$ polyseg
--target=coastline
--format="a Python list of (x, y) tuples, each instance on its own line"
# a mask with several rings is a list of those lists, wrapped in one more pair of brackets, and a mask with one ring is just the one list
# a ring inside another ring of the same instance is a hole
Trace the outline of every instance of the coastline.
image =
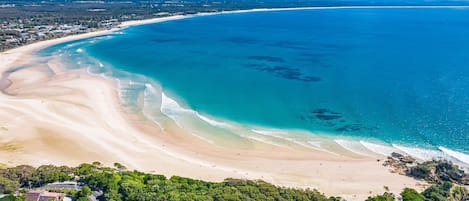
[[(79, 70), (64, 71), (58, 63), (49, 63), (47, 68), (55, 73), (47, 74), (43, 67), (23, 69), (13, 72), (8, 78), (12, 83), (7, 90), (7, 94), (0, 95), (0, 106), (3, 112), (2, 122), (6, 122), (0, 132), (0, 155), (8, 165), (27, 163), (37, 165), (52, 163), (74, 165), (84, 162), (101, 161), (108, 165), (118, 161), (130, 168), (170, 175), (178, 175), (207, 180), (218, 181), (229, 177), (255, 179), (262, 179), (280, 185), (305, 188), (315, 188), (329, 195), (339, 195), (350, 200), (362, 200), (369, 195), (385, 192), (384, 186), (388, 186), (392, 192), (399, 192), (405, 186), (416, 187), (417, 181), (391, 172), (373, 157), (358, 157), (338, 156), (326, 152), (298, 147), (279, 147), (248, 140), (239, 141), (242, 148), (228, 148), (212, 145), (185, 132), (173, 125), (163, 130), (139, 116), (124, 109), (118, 97), (116, 81), (104, 79)], [(175, 16), (138, 21), (125, 22), (117, 29), (99, 31), (39, 42), (0, 53), (0, 71), (4, 72), (10, 68), (30, 61), (32, 52), (55, 44), (107, 34), (126, 27), (204, 15), (296, 9), (291, 9), (257, 9), (245, 11), (235, 11), (184, 16)]]

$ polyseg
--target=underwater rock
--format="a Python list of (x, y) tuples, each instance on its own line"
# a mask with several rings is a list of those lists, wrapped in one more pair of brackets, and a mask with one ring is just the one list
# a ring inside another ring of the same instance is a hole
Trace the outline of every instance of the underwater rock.
[(303, 75), (298, 68), (295, 68), (287, 66), (270, 66), (265, 64), (259, 63), (261, 64), (245, 64), (246, 67), (257, 70), (274, 74), (275, 76), (280, 77), (285, 79), (301, 81), (306, 82), (318, 82), (322, 80), (320, 77), (308, 75)]
[(339, 128), (335, 129), (338, 132), (353, 132), (362, 130), (364, 127), (360, 124), (348, 124)]

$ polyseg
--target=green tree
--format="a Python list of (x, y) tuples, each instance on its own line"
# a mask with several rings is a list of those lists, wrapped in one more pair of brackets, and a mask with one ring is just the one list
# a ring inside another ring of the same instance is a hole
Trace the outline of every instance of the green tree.
[(447, 201), (449, 196), (450, 196), (450, 191), (452, 187), (452, 183), (448, 182), (444, 182), (443, 184), (436, 184), (431, 186), (425, 190), (422, 194), (425, 198), (426, 200), (437, 201)]
[(85, 198), (86, 200), (89, 198), (86, 198), (92, 194), (92, 190), (87, 186), (86, 185), (84, 186), (78, 191), (77, 190), (73, 197), (77, 200), (79, 200)]
[(373, 197), (369, 197), (365, 200), (368, 201), (394, 201), (395, 199), (394, 195), (391, 193), (386, 192), (382, 195), (378, 195)]
[(125, 171), (127, 168), (123, 165), (119, 163), (115, 162), (117, 163), (114, 163), (114, 167), (118, 170), (121, 171)]
[(69, 172), (68, 168), (63, 167), (65, 166), (59, 167), (51, 165), (44, 165), (37, 168), (33, 175), (36, 179), (35, 186), (39, 186), (44, 185), (44, 184), (59, 181), (71, 180), (71, 177), (69, 173), (71, 173), (71, 169)]
[(104, 196), (106, 201), (121, 201), (122, 199), (122, 197), (117, 190), (111, 189), (113, 190), (110, 190), (106, 192), (105, 192)]
[(33, 167), (28, 165), (20, 165), (18, 166), (5, 169), (0, 169), (0, 176), (2, 176), (11, 180), (18, 181), (22, 187), (29, 187), (29, 182), (33, 183), (37, 180), (33, 175), (36, 170), (37, 169)]
[(19, 189), (20, 185), (17, 181), (14, 181), (1, 176), (0, 177), (0, 194), (11, 194), (15, 192)]
[(414, 189), (409, 188), (405, 188), (401, 193), (402, 199), (404, 201), (423, 201), (425, 200), (423, 196)]
[(17, 197), (13, 195), (10, 195), (6, 196), (2, 198), (0, 198), (0, 201), (24, 201), (24, 198), (19, 196)]
[(454, 186), (451, 193), (451, 198), (456, 201), (468, 201), (469, 199), (469, 190), (467, 188), (460, 186)]

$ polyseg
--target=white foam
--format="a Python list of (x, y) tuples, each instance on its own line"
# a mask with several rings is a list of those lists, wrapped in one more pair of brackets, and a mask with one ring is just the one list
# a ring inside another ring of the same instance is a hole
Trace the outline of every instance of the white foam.
[(104, 73), (99, 73), (99, 76), (107, 80), (116, 80), (112, 77), (106, 76), (106, 74)]
[(286, 138), (297, 144), (301, 145), (305, 147), (310, 148), (317, 150), (334, 155), (338, 155), (336, 156), (340, 155), (336, 153), (327, 148), (324, 148), (323, 143), (324, 142), (318, 141), (312, 141), (310, 140), (305, 143), (304, 143), (302, 139), (301, 141), (294, 139), (290, 138)]
[[(145, 93), (153, 93), (156, 94), (157, 92), (156, 88), (153, 87), (153, 85), (146, 83), (145, 84), (145, 90), (146, 88)], [(132, 85), (132, 81), (130, 80), (129, 79), (129, 84)], [(163, 93), (162, 95), (164, 95)], [(148, 89), (148, 92), (147, 91)]]
[(205, 122), (206, 122), (211, 125), (216, 127), (227, 128), (232, 128), (232, 126), (224, 122), (219, 121), (212, 119), (209, 118), (200, 114), (197, 112), (196, 111), (196, 116)]
[(146, 86), (144, 87), (148, 88), (148, 85), (150, 85), (152, 89), (153, 91), (151, 92), (157, 93), (153, 86), (151, 86), (151, 84), (148, 84), (140, 82), (133, 81), (129, 79), (128, 81), (128, 85), (131, 86)]
[(309, 140), (306, 138), (301, 137), (295, 136), (295, 133), (289, 134), (288, 131), (278, 130), (269, 130), (251, 129), (252, 132), (266, 136), (281, 139), (301, 146), (325, 152), (336, 155), (338, 154), (328, 150), (322, 146), (324, 144), (320, 141), (316, 140)]
[(103, 66), (105, 65), (100, 62), (98, 62), (99, 67), (102, 67), (100, 68), (105, 67)]
[[(150, 95), (157, 95), (158, 93), (157, 89), (153, 86), (153, 85), (146, 83), (143, 85), (145, 86), (144, 95), (144, 105), (146, 101), (147, 102), (150, 97)], [(130, 85), (134, 84), (130, 79), (129, 81), (129, 85)]]
[[(287, 133), (286, 132), (278, 131), (268, 130), (250, 129), (253, 133), (260, 134), (264, 136), (276, 138), (292, 142), (297, 143), (295, 140), (295, 139), (288, 137)], [(250, 135), (249, 138), (252, 138)]]
[(173, 118), (177, 118), (177, 116), (183, 113), (194, 113), (194, 111), (186, 109), (182, 107), (174, 100), (170, 98), (164, 93), (162, 91), (161, 96), (161, 105), (160, 110), (161, 112), (169, 117)]
[[(147, 112), (148, 111), (152, 111), (152, 106), (155, 105), (154, 96), (158, 95), (158, 91), (150, 84), (144, 84), (145, 88), (143, 92), (144, 95), (142, 112), (145, 117), (160, 127), (160, 129), (164, 130), (164, 128), (161, 124), (161, 123), (156, 120), (152, 115)], [(129, 80), (129, 85), (131, 85), (132, 80)]]
[(193, 136), (198, 138), (211, 144), (215, 144), (215, 142), (209, 139), (196, 134), (197, 133), (190, 132), (191, 136), (192, 134)]
[(288, 146), (282, 145), (283, 144), (273, 142), (262, 138), (263, 137), (249, 136), (243, 136), (252, 140), (253, 140), (267, 144), (268, 144), (280, 147), (286, 147)]
[(255, 129), (251, 129), (252, 132), (268, 136), (274, 137), (283, 138), (283, 135), (287, 134), (284, 132), (269, 130), (263, 130)]
[(461, 162), (466, 163), (464, 164), (469, 165), (469, 155), (456, 151), (440, 146), (439, 149), (446, 154), (456, 159)]
[(360, 141), (361, 144), (368, 149), (373, 152), (384, 156), (388, 156), (392, 154), (394, 152), (402, 153), (403, 152), (391, 146), (380, 144), (373, 143), (364, 141)]
[(322, 142), (320, 141), (307, 141), (308, 144), (314, 146), (316, 148), (322, 148)]
[(446, 158), (444, 154), (444, 153), (441, 152), (437, 150), (424, 149), (420, 148), (412, 147), (408, 147), (400, 145), (393, 144), (392, 146), (397, 149), (401, 151), (414, 158), (426, 161), (436, 159), (441, 159)]
[(95, 75), (91, 72), (91, 68), (89, 67), (88, 67), (86, 69), (87, 74), (91, 75)]
[(118, 96), (121, 101), (122, 102), (126, 102), (124, 101), (123, 92), (122, 94), (123, 90), (122, 84), (120, 79), (116, 79), (118, 87)]
[(79, 48), (75, 51), (78, 53), (82, 53), (84, 50), (81, 48)]
[(351, 152), (355, 153), (359, 155), (369, 156), (373, 156), (372, 151), (366, 148), (361, 142), (357, 141), (340, 139), (335, 139), (334, 141), (343, 148)]
[(294, 142), (293, 141), (295, 140), (293, 138), (289, 138), (286, 134), (288, 133), (284, 132), (271, 130), (267, 130), (251, 129), (252, 132), (266, 136), (271, 137), (272, 137)]

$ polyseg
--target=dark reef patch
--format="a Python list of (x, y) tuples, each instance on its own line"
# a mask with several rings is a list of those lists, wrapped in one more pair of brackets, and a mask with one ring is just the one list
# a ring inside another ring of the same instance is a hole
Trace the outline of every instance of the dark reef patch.
[(341, 113), (332, 111), (328, 109), (323, 108), (319, 108), (319, 109), (312, 110), (310, 113), (311, 116), (313, 116), (319, 120), (327, 121), (332, 120), (334, 120), (342, 118), (342, 117)]
[(252, 60), (265, 61), (271, 62), (282, 63), (286, 61), (283, 58), (270, 56), (249, 56), (248, 59)]
[(324, 120), (333, 120), (338, 119), (343, 117), (340, 115), (336, 115), (322, 114), (318, 114), (316, 115), (315, 115), (317, 119)]
[(365, 125), (358, 122), (350, 123), (353, 121), (348, 121), (341, 112), (337, 112), (326, 108), (317, 108), (308, 111), (298, 116), (298, 119), (307, 122), (312, 125), (320, 126), (328, 130), (338, 132), (350, 132), (365, 131), (369, 132), (379, 129), (376, 127), (369, 127)]
[[(325, 108), (318, 108), (320, 109), (315, 109), (307, 112), (307, 113), (300, 116), (300, 119), (304, 120), (308, 120), (312, 122), (315, 121), (319, 120), (322, 121), (327, 121), (340, 119), (342, 118), (342, 114), (338, 112), (335, 112)], [(333, 125), (329, 122), (328, 124), (331, 125)], [(335, 122), (334, 125), (335, 127)]]
[(366, 131), (371, 131), (378, 130), (378, 127), (368, 127), (362, 124), (357, 123), (355, 124), (347, 124), (342, 126), (335, 129), (335, 131), (340, 132), (349, 132)]
[(300, 69), (292, 67), (286, 66), (271, 66), (261, 63), (257, 63), (259, 64), (246, 64), (245, 67), (273, 74), (274, 75), (285, 79), (301, 81), (306, 82), (318, 82), (322, 80), (320, 77), (308, 75), (303, 75), (300, 70)]
[(335, 129), (335, 131), (340, 132), (354, 132), (362, 130), (364, 128), (363, 125), (359, 124), (348, 124), (346, 125), (345, 125), (341, 127)]
[(326, 113), (333, 114), (340, 114), (342, 113), (332, 111), (328, 109), (324, 108), (321, 108), (313, 110), (312, 109), (311, 113), (318, 114), (328, 114)]
[(322, 80), (320, 77), (314, 76), (304, 76), (302, 79), (303, 81), (308, 82), (318, 82)]

